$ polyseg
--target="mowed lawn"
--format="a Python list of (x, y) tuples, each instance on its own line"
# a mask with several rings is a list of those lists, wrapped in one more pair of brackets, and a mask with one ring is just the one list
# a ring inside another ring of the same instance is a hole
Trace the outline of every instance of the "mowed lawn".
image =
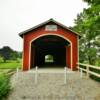
[(6, 63), (2, 62), (0, 62), (0, 69), (12, 69), (21, 68), (22, 64), (22, 63), (21, 59), (19, 62), (15, 61), (7, 61)]

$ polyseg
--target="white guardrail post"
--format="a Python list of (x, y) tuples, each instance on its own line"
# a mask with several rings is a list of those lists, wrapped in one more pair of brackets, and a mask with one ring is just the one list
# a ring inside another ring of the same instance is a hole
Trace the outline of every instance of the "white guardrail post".
[(80, 76), (82, 79), (83, 76), (83, 72), (81, 67), (80, 69)]
[(89, 66), (88, 64), (86, 68), (87, 72), (87, 78), (89, 78)]
[(18, 79), (18, 75), (19, 69), (17, 66), (16, 72), (16, 76)]
[(66, 77), (67, 71), (67, 69), (65, 65), (64, 72), (64, 84), (66, 84), (67, 76)]
[(37, 76), (38, 72), (38, 66), (36, 66), (35, 73), (35, 84), (37, 84), (37, 80), (38, 74)]

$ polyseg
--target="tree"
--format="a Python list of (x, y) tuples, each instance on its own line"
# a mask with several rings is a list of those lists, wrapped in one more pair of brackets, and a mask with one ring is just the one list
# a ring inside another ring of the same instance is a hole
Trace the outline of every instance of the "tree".
[(7, 59), (8, 61), (11, 57), (11, 54), (13, 50), (9, 47), (8, 46), (4, 46), (0, 51), (0, 53), (2, 56), (4, 60), (5, 63)]
[(3, 58), (4, 62), (6, 62), (6, 60), (18, 60), (16, 59), (21, 58), (22, 54), (21, 52), (14, 51), (14, 50), (7, 46), (4, 46), (4, 47), (0, 49), (0, 54)]
[(3, 62), (3, 58), (0, 54), (0, 62)]
[(17, 51), (12, 51), (10, 55), (11, 58), (9, 59), (16, 60), (17, 60), (18, 56), (19, 56)]
[(22, 52), (17, 52), (18, 54), (18, 58), (22, 58)]
[(98, 59), (100, 52), (100, 40), (99, 42), (100, 36), (100, 0), (83, 0), (89, 4), (89, 8), (83, 10), (83, 12), (81, 12), (81, 13), (77, 15), (77, 19), (75, 21), (75, 26), (73, 27), (73, 31), (74, 30), (80, 33), (82, 36), (80, 40), (80, 47), (79, 45), (80, 51), (80, 60), (81, 62), (88, 61), (90, 65), (91, 64), (95, 64), (96, 60), (97, 59)]

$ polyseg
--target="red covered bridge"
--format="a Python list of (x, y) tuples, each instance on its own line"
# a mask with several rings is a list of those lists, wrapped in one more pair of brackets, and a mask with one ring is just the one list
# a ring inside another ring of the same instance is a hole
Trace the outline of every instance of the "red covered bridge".
[(74, 32), (65, 26), (58, 22), (52, 19), (49, 20), (40, 24), (25, 31), (20, 33), (19, 35), (23, 38), (23, 70), (25, 71), (30, 70), (30, 69), (35, 67), (36, 66), (41, 66), (45, 64), (45, 56), (48, 55), (52, 55), (54, 60), (52, 64), (59, 66), (59, 65), (66, 66), (69, 68), (73, 69), (71, 70), (76, 70), (78, 59), (78, 41), (80, 36), (75, 32)]

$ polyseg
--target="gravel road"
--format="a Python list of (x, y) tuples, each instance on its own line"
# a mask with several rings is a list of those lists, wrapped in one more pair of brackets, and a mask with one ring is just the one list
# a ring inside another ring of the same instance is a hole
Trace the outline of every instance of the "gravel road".
[(11, 80), (12, 90), (8, 98), (8, 100), (100, 100), (100, 83), (94, 81), (85, 77), (81, 78), (78, 72), (70, 73), (67, 74), (67, 82), (68, 83), (64, 84), (64, 74), (60, 73), (39, 73), (38, 75), (38, 79), (37, 84), (36, 84), (34, 79), (35, 75), (34, 73), (20, 72), (18, 74), (18, 77), (16, 73), (12, 76)]

